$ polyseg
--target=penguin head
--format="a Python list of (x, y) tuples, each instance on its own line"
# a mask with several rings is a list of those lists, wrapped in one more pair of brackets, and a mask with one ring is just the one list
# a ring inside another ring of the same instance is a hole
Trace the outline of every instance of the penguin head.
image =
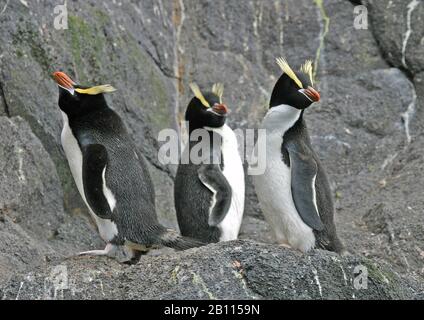
[(83, 115), (98, 109), (106, 108), (107, 106), (103, 93), (112, 92), (116, 90), (116, 89), (109, 85), (102, 85), (90, 87), (82, 86), (73, 81), (69, 76), (62, 72), (53, 72), (53, 77), (59, 88), (59, 100), (58, 102), (60, 109), (68, 115)]
[(295, 73), (284, 58), (278, 58), (277, 63), (284, 72), (275, 85), (271, 97), (270, 108), (283, 104), (288, 105), (301, 110), (305, 109), (311, 105), (311, 104), (320, 100), (320, 94), (313, 88), (312, 63), (309, 59), (301, 67), (299, 72)]
[(222, 103), (222, 97), (224, 88), (222, 84), (214, 84), (211, 92), (206, 92), (203, 95), (196, 83), (191, 83), (190, 87), (194, 94), (194, 96), (189, 103), (185, 115), (185, 120), (189, 122), (190, 130), (206, 127), (218, 128), (223, 126), (225, 124), (228, 111), (228, 109), (226, 105)]

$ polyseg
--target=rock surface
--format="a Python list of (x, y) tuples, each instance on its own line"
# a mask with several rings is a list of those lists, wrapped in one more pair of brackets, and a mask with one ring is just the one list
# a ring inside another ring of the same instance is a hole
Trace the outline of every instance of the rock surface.
[[(120, 90), (107, 98), (124, 120), (137, 146), (148, 159), (155, 184), (159, 218), (166, 226), (176, 227), (172, 193), (175, 167), (162, 165), (157, 158), (157, 134), (161, 129), (177, 127), (190, 96), (188, 83), (195, 80), (202, 88), (220, 80), (226, 84), (225, 100), (231, 110), (230, 125), (235, 128), (254, 128), (265, 113), (271, 89), (280, 72), (273, 59), (283, 54), (294, 67), (310, 58), (318, 65), (315, 78), (323, 100), (306, 111), (306, 117), (313, 143), (328, 171), (336, 203), (338, 230), (347, 247), (356, 256), (340, 259), (350, 282), (351, 268), (365, 261), (393, 271), (394, 282), (371, 281), (370, 291), (358, 292), (345, 285), (331, 254), (316, 251), (304, 257), (291, 251), (253, 243), (224, 244), (177, 254), (159, 250), (164, 256), (146, 256), (138, 266), (123, 267), (109, 259), (66, 260), (70, 279), (78, 284), (64, 293), (66, 297), (113, 298), (166, 298), (179, 297), (210, 298), (205, 288), (218, 298), (320, 298), (314, 278), (314, 267), (321, 282), (323, 298), (367, 298), (415, 298), (424, 277), (423, 153), (424, 143), (424, 1), (271, 0), (227, 1), (196, 0), (154, 1), (68, 1), (68, 30), (54, 29), (55, 7), (64, 1), (33, 2), (0, 0), (0, 225), (0, 287), (4, 286), (2, 296), (9, 299), (18, 296), (21, 279), (33, 274), (27, 290), (20, 290), (20, 298), (52, 297), (39, 286), (64, 256), (87, 249), (97, 249), (103, 246), (76, 190), (60, 145), (61, 116), (57, 104), (57, 89), (50, 77), (51, 71), (63, 70), (82, 83), (111, 83)], [(273, 243), (268, 225), (264, 221), (251, 183), (248, 177), (246, 210), (240, 238), (266, 243)], [(368, 10), (369, 29), (354, 29), (354, 4), (363, 3)], [(248, 278), (239, 278), (231, 263), (239, 258)], [(181, 262), (187, 268), (176, 272), (178, 285), (173, 284), (169, 274)], [(214, 277), (210, 277), (197, 267), (198, 261), (210, 266)], [(104, 291), (99, 290), (100, 282), (88, 281), (91, 273), (105, 284)], [(161, 282), (153, 277), (166, 269)], [(150, 263), (156, 268), (147, 275)], [(397, 273), (407, 275), (408, 279), (398, 278)], [(247, 254), (238, 252), (240, 246)]]
[(74, 252), (83, 246), (102, 246), (101, 241), (96, 235), (94, 226), (90, 224), (85, 216), (67, 214), (63, 208), (63, 194), (54, 164), (40, 142), (35, 136), (26, 122), (21, 117), (0, 117), (0, 130), (2, 134), (0, 149), (0, 237), (1, 241), (0, 250), (0, 284), (8, 279), (15, 272), (23, 272), (36, 266), (47, 262), (52, 258), (61, 256)]
[(372, 31), (381, 47), (382, 53), (391, 65), (407, 70), (409, 74), (415, 75), (424, 70), (423, 42), (424, 32), (424, 7), (421, 0), (410, 0), (404, 1), (400, 0), (394, 1), (387, 1), (365, 0), (370, 12)]
[[(16, 277), (0, 293), (4, 299), (166, 299), (413, 299), (417, 293), (416, 284), (407, 282), (387, 267), (378, 265), (368, 259), (355, 257), (341, 258), (335, 254), (318, 250), (307, 255), (277, 246), (240, 241), (233, 241), (190, 250), (179, 254), (164, 255), (142, 259), (136, 266), (124, 266), (105, 258), (94, 259), (85, 257), (59, 262), (46, 268), (36, 269), (26, 275)], [(368, 276), (364, 283), (357, 278), (362, 274), (361, 268), (367, 268)]]

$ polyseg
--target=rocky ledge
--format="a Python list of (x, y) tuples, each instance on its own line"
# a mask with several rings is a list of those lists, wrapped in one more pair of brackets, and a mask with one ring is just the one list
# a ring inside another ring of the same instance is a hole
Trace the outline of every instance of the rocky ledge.
[(77, 257), (64, 260), (53, 261), (28, 273), (12, 278), (0, 292), (4, 299), (411, 299), (418, 298), (419, 289), (417, 283), (412, 279), (405, 279), (384, 264), (378, 264), (368, 259), (355, 256), (342, 257), (330, 252), (318, 250), (305, 254), (275, 245), (269, 245), (240, 240), (231, 242), (209, 245), (205, 247), (193, 249), (180, 253), (167, 253), (157, 256), (145, 256), (137, 265), (129, 266), (120, 264), (108, 257)]

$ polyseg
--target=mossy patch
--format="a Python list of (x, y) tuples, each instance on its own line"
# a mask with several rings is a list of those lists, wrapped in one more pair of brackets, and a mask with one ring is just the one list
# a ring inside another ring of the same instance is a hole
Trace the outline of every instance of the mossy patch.
[(19, 48), (16, 48), (15, 53), (16, 51), (16, 55), (18, 58), (22, 58), (24, 55), (23, 51)]
[(153, 92), (152, 93), (155, 98), (156, 96), (156, 111), (150, 116), (154, 123), (156, 128), (163, 129), (168, 128), (170, 124), (169, 122), (170, 118), (169, 113), (170, 111), (168, 107), (168, 94), (167, 89), (161, 78), (159, 78), (155, 72), (151, 72), (151, 80), (152, 88)]
[(215, 300), (217, 299), (207, 286), (201, 276), (193, 272), (191, 272), (193, 279), (192, 278), (192, 283), (197, 286), (198, 286), (201, 291), (207, 295), (210, 300)]
[(98, 9), (94, 9), (93, 12), (96, 21), (97, 21), (103, 26), (110, 23), (110, 18), (107, 13), (102, 10)]
[(38, 31), (34, 30), (34, 27), (29, 24), (23, 25), (25, 26), (20, 26), (18, 30), (12, 37), (12, 43), (15, 48), (15, 52), (18, 58), (24, 57), (24, 52), (23, 47), (27, 47), (30, 51), (31, 55), (37, 62), (46, 74), (50, 75), (50, 68), (52, 64), (52, 61), (49, 55), (43, 46), (43, 42), (39, 35)]
[(323, 30), (321, 30), (319, 40), (320, 38), (320, 42), (316, 52), (314, 64), (313, 78), (316, 80), (319, 62), (321, 57), (321, 51), (324, 49), (325, 39), (329, 31), (330, 21), (330, 19), (326, 12), (324, 5), (323, 0), (314, 0), (315, 5), (318, 7), (320, 14), (323, 26)]
[(140, 106), (144, 108), (149, 108), (152, 112), (148, 113), (149, 120), (151, 120), (153, 124), (152, 128), (159, 129), (170, 128), (172, 125), (171, 119), (173, 118), (170, 107), (170, 94), (164, 80), (160, 75), (160, 71), (154, 65), (151, 60), (144, 52), (133, 38), (129, 36), (126, 42), (127, 56), (129, 60), (129, 64), (137, 68), (136, 72), (141, 75), (147, 78), (148, 80), (146, 84), (148, 87), (148, 91), (154, 102), (153, 106), (145, 106), (141, 100)]
[(386, 287), (388, 291), (393, 291), (393, 293), (395, 293), (399, 291), (394, 289), (396, 289), (396, 283), (397, 283), (399, 279), (398, 278), (394, 273), (387, 269), (384, 269), (384, 270), (377, 265), (371, 261), (367, 259), (365, 259), (362, 263), (367, 268), (368, 274), (368, 278), (372, 281), (377, 284), (384, 285), (381, 287)]
[(102, 29), (108, 18), (107, 15), (97, 10), (94, 16), (98, 18), (94, 20), (94, 23), (89, 23), (81, 17), (74, 15), (68, 15), (68, 21), (69, 31), (67, 34), (67, 42), (69, 43), (77, 77), (81, 83), (101, 82), (102, 78), (102, 65), (104, 62), (106, 42), (105, 36)]

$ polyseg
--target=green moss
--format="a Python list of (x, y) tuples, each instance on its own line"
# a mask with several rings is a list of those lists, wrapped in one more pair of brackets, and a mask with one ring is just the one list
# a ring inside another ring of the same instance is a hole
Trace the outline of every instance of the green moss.
[(178, 283), (178, 273), (180, 269), (180, 267), (178, 266), (176, 266), (171, 273), (171, 280), (174, 285), (177, 285)]
[(98, 13), (101, 11), (97, 9), (93, 25), (89, 24), (83, 19), (74, 15), (68, 15), (68, 23), (69, 29), (67, 35), (78, 79), (81, 82), (100, 82), (101, 78), (102, 63), (103, 53), (106, 45), (105, 37), (102, 31), (102, 27), (108, 18), (105, 13)]
[[(69, 31), (68, 33), (69, 37), (68, 41), (70, 45), (72, 55), (76, 69), (76, 73), (78, 74), (78, 77), (82, 77), (83, 72), (82, 65), (82, 52), (80, 40), (81, 35), (81, 31), (86, 31), (86, 26), (84, 22), (79, 18), (70, 14), (68, 17), (68, 23)], [(81, 80), (83, 79), (78, 79)]]
[(367, 268), (368, 273), (368, 277), (374, 281), (385, 284), (390, 286), (394, 286), (393, 285), (397, 278), (396, 275), (388, 270), (381, 270), (376, 264), (371, 261), (367, 259), (363, 261), (363, 263)]
[(167, 89), (165, 85), (155, 72), (151, 72), (150, 76), (152, 88), (152, 94), (156, 99), (156, 109), (154, 113), (151, 113), (151, 118), (156, 128), (166, 128), (170, 126), (169, 120), (170, 120), (169, 115), (170, 111), (168, 107), (168, 94)]
[(191, 272), (193, 277), (192, 283), (195, 285), (196, 285), (207, 295), (210, 300), (215, 300), (217, 299), (214, 295), (209, 289), (203, 279), (197, 274), (193, 272)]
[(17, 32), (12, 37), (12, 43), (15, 47), (18, 58), (23, 56), (23, 52), (22, 47), (28, 47), (30, 51), (31, 55), (37, 62), (46, 74), (50, 75), (50, 68), (52, 64), (52, 61), (43, 46), (43, 42), (39, 35), (38, 31), (34, 30), (32, 25), (28, 24), (24, 26), (20, 26)]
[(24, 54), (22, 50), (20, 48), (16, 48), (16, 55), (18, 58), (22, 58)]
[(110, 17), (102, 10), (98, 9), (94, 9), (93, 13), (96, 20), (97, 21), (103, 26), (110, 23)]
[[(168, 89), (159, 72), (151, 61), (141, 49), (136, 41), (130, 36), (128, 36), (123, 47), (129, 51), (126, 53), (128, 57), (130, 65), (136, 66), (136, 72), (147, 77), (149, 80), (149, 90), (151, 95), (154, 99), (155, 103), (153, 111), (148, 113), (149, 120), (153, 123), (153, 128), (160, 129), (173, 127), (171, 120), (173, 116), (169, 107), (170, 105)], [(141, 100), (139, 106), (145, 108), (150, 106), (145, 106)], [(125, 42), (121, 38), (117, 41)]]
[(316, 79), (317, 69), (318, 71), (318, 66), (321, 54), (322, 49), (323, 50), (324, 46), (325, 38), (329, 30), (330, 20), (330, 19), (327, 14), (324, 7), (323, 0), (314, 0), (315, 5), (318, 7), (323, 23), (323, 29), (320, 34), (320, 41), (319, 46), (317, 49), (314, 64), (313, 78)]

